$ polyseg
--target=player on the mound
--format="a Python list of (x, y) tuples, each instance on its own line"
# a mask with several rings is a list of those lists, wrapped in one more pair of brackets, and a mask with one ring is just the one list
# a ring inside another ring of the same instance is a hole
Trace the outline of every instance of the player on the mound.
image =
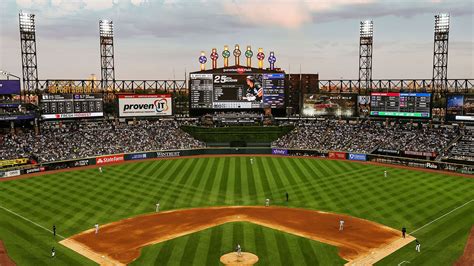
[(238, 244), (236, 250), (238, 256), (241, 256), (241, 248), (240, 244)]

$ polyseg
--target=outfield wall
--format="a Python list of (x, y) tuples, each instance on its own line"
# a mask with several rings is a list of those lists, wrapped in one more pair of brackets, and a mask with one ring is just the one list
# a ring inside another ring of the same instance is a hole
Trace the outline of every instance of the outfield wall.
[(253, 155), (296, 156), (324, 158), (339, 160), (360, 161), (365, 161), (406, 166), (411, 167), (448, 171), (466, 174), (474, 174), (474, 166), (472, 165), (442, 162), (401, 157), (358, 153), (352, 153), (337, 151), (325, 151), (275, 148), (203, 148), (201, 149), (177, 150), (156, 151), (132, 153), (108, 155), (64, 161), (52, 162), (19, 167), (0, 170), (0, 178), (5, 178), (40, 172), (94, 165), (100, 166), (127, 161), (166, 158), (174, 158), (186, 156), (227, 155)]

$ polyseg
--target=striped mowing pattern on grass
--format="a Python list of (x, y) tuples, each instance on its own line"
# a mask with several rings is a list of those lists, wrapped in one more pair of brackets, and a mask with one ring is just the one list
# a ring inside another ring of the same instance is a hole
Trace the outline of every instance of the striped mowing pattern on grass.
[[(104, 167), (104, 173), (100, 174), (96, 169), (86, 169), (0, 183), (0, 205), (13, 211), (49, 229), (55, 223), (59, 234), (67, 237), (93, 227), (95, 223), (103, 224), (155, 210), (155, 205), (158, 201), (162, 210), (181, 208), (230, 205), (263, 205), (266, 198), (271, 199), (271, 204), (286, 205), (285, 192), (289, 192), (290, 200), (287, 206), (308, 208), (343, 213), (375, 221), (396, 228), (407, 227), (409, 232), (474, 198), (474, 179), (339, 161), (276, 157), (255, 157), (252, 165), (249, 157), (219, 157), (148, 161)], [(144, 249), (143, 256), (139, 260), (158, 264), (213, 265), (223, 252), (227, 252), (242, 239), (251, 251), (260, 257), (262, 265), (305, 265), (341, 263), (329, 246), (246, 223), (234, 223), (210, 229)], [(58, 256), (53, 262), (64, 265), (85, 265), (90, 261), (59, 246), (49, 233), (0, 209), (0, 237), (4, 242), (11, 257), (21, 265), (35, 265), (50, 264), (49, 252), (53, 245), (58, 249)], [(416, 234), (429, 252), (430, 243), (443, 248), (444, 252), (433, 248), (432, 254), (421, 256), (419, 263), (430, 263), (439, 261), (452, 262), (462, 253), (462, 246), (473, 222), (471, 205), (424, 228)], [(403, 261), (406, 256), (403, 250), (387, 258)], [(390, 173), (388, 178), (382, 177), (385, 169)]]

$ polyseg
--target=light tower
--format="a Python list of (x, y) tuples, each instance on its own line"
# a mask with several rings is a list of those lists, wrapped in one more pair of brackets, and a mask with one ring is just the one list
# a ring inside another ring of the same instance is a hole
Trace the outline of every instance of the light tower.
[(21, 45), (22, 68), (23, 80), (23, 85), (24, 91), (23, 95), (26, 97), (30, 96), (35, 93), (38, 88), (38, 75), (37, 62), (36, 41), (35, 14), (30, 14), (20, 11), (19, 16), (20, 39)]
[(108, 90), (109, 88), (113, 90), (115, 89), (115, 79), (114, 56), (113, 28), (113, 22), (109, 20), (99, 20), (100, 44), (100, 48), (101, 70), (101, 83), (103, 89)]
[(446, 92), (447, 88), (447, 75), (448, 53), (449, 26), (450, 22), (450, 14), (439, 14), (435, 16), (434, 39), (433, 71), (433, 79), (434, 91), (441, 92)]
[(372, 78), (372, 64), (373, 42), (373, 20), (360, 21), (360, 35), (359, 58), (359, 80), (360, 86), (359, 88), (365, 88), (367, 92), (371, 86), (370, 86)]

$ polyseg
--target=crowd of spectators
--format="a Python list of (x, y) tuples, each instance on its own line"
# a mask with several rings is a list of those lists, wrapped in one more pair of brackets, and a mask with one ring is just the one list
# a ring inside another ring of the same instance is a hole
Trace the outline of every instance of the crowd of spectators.
[(36, 135), (34, 131), (27, 131), (17, 135), (8, 134), (1, 137), (0, 159), (10, 159), (22, 157), (32, 157), (41, 162), (45, 162), (72, 159), (83, 158), (100, 155), (158, 150), (181, 149), (204, 147), (205, 144), (195, 139), (180, 129), (177, 120), (158, 120), (152, 121), (140, 120), (127, 123), (121, 123), (113, 121), (105, 121), (82, 123), (60, 124), (54, 123), (42, 124), (40, 134)]
[(277, 140), (272, 145), (276, 147), (284, 148), (303, 149), (313, 149), (323, 151), (345, 151), (355, 153), (369, 153), (379, 149), (402, 151), (424, 152), (439, 153), (453, 141), (459, 133), (457, 129), (450, 127), (430, 127), (429, 125), (409, 124), (403, 124), (395, 123), (387, 125), (381, 122), (376, 122), (368, 120), (358, 121), (352, 121), (325, 120), (321, 121), (298, 121), (293, 131)]
[(450, 150), (449, 150), (443, 154), (443, 159), (451, 159), (465, 161), (469, 161), (474, 162), (474, 130), (464, 130), (458, 141), (453, 144)]

